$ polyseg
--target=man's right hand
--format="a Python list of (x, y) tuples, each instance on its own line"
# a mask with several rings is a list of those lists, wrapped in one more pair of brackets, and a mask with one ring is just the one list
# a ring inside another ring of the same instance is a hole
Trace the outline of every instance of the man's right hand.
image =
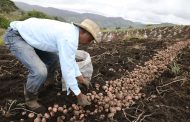
[(87, 96), (81, 93), (77, 96), (78, 104), (79, 105), (80, 105), (84, 107), (88, 105), (91, 105), (91, 102), (88, 101)]

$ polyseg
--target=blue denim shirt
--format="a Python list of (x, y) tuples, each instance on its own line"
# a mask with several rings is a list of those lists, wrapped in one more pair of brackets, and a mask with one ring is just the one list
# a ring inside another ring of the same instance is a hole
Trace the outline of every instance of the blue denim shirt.
[(78, 86), (77, 82), (76, 77), (81, 75), (81, 73), (75, 59), (75, 55), (78, 47), (79, 39), (79, 28), (72, 24), (53, 20), (45, 19), (32, 18), (22, 21), (15, 21), (10, 23), (10, 27), (18, 31), (24, 40), (33, 47), (38, 49), (41, 50), (49, 52), (54, 52), (58, 54), (59, 56), (60, 63), (61, 67), (62, 75), (66, 83), (68, 93), (69, 95), (69, 88), (73, 91), (75, 95), (77, 95), (81, 92)]

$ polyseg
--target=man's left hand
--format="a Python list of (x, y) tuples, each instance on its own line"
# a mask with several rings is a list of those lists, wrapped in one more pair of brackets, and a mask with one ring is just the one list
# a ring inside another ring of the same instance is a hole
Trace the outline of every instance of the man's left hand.
[(77, 78), (78, 82), (81, 84), (85, 85), (87, 88), (88, 90), (90, 86), (91, 88), (92, 86), (92, 85), (90, 81), (90, 79), (89, 81), (86, 77), (85, 79), (82, 75), (78, 77)]
[(86, 78), (85, 77), (82, 84), (84, 84), (87, 88), (88, 90), (91, 86), (92, 88), (92, 85), (90, 81)]

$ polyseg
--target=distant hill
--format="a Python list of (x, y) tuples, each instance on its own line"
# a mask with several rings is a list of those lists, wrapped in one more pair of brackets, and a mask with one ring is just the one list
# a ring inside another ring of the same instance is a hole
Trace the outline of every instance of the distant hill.
[(95, 14), (87, 13), (82, 14), (75, 12), (73, 12), (65, 10), (58, 9), (49, 7), (47, 8), (39, 6), (26, 4), (26, 3), (19, 2), (15, 2), (15, 5), (22, 10), (27, 11), (35, 10), (40, 11), (48, 15), (52, 16), (56, 16), (60, 19), (58, 20), (63, 20), (69, 22), (75, 22), (79, 23), (86, 18), (89, 18), (95, 21), (103, 28), (120, 28), (137, 27), (145, 27), (145, 25), (141, 23), (129, 21), (130, 20), (126, 20), (120, 17), (107, 17)]

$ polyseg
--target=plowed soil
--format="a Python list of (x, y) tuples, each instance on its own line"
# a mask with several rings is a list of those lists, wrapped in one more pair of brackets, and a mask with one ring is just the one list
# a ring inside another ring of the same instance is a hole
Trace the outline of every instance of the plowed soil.
[[(168, 67), (168, 69), (158, 78), (153, 81), (144, 88), (143, 87), (143, 91), (147, 96), (139, 100), (132, 106), (128, 108), (125, 108), (114, 116), (114, 120), (121, 122), (129, 122), (134, 120), (146, 122), (183, 122), (190, 121), (190, 78), (190, 49), (188, 46)], [(96, 83), (103, 85), (107, 81), (116, 79), (128, 74), (138, 65), (143, 66), (144, 62), (149, 60), (157, 51), (165, 49), (170, 45), (177, 42), (174, 40), (162, 40), (142, 39), (132, 38), (134, 39), (119, 41), (109, 42), (105, 42), (98, 45), (93, 44), (89, 46), (80, 46), (79, 49), (83, 49), (91, 54), (94, 71), (92, 79), (93, 88), (90, 90), (96, 90), (94, 87)], [(28, 73), (27, 69), (16, 59), (10, 53), (4, 46), (0, 46), (0, 107), (3, 108), (5, 107), (8, 100), (16, 100), (20, 103), (24, 103), (23, 85), (26, 81), (26, 77)], [(49, 88), (43, 89), (40, 93), (40, 102), (46, 107), (51, 106), (55, 103), (58, 103), (60, 105), (65, 105), (69, 106), (73, 103), (77, 102), (73, 94), (67, 96), (65, 92), (61, 92), (61, 86), (59, 82), (60, 78), (60, 71), (58, 67), (56, 74), (55, 80), (56, 82), (54, 86)], [(8, 118), (5, 117), (0, 114), (0, 121), (5, 122), (14, 121), (18, 121), (22, 118), (26, 120), (26, 122), (33, 121), (24, 116), (21, 115), (22, 110), (14, 111), (15, 115)], [(85, 121), (89, 122), (98, 121), (110, 121), (106, 118), (103, 120), (99, 120), (99, 115), (92, 116), (87, 116)], [(180, 68), (176, 74), (171, 69), (174, 61)], [(66, 115), (66, 121), (68, 121), (73, 114), (71, 113)], [(56, 116), (47, 121), (51, 122), (56, 121)], [(86, 90), (82, 88), (83, 92), (88, 92)], [(58, 91), (62, 95), (57, 95)], [(92, 104), (91, 109), (95, 108)]]

